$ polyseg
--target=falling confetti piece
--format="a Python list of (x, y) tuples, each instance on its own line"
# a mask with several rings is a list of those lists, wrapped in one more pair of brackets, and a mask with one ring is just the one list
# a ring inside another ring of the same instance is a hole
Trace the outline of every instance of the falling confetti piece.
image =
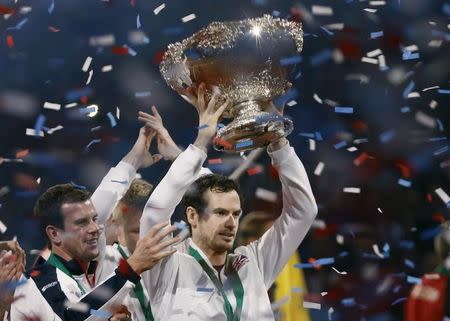
[(346, 141), (342, 141), (334, 145), (334, 147), (335, 149), (339, 149), (343, 147), (347, 146), (347, 142)]
[(376, 255), (381, 258), (382, 258), (386, 257), (381, 253), (377, 244), (373, 244), (372, 247), (373, 250)]
[(89, 56), (86, 58), (81, 70), (84, 72), (87, 72), (88, 71), (90, 66), (93, 59), (93, 58)]
[(140, 29), (141, 27), (140, 16), (138, 13), (136, 20), (136, 25), (137, 29)]
[(60, 31), (60, 29), (53, 26), (49, 26), (48, 29), (50, 31), (55, 33)]
[(112, 128), (116, 126), (117, 124), (117, 122), (111, 112), (109, 112), (108, 111), (107, 116), (110, 122), (110, 125)]
[(26, 135), (29, 136), (35, 136), (44, 137), (44, 133), (41, 129), (39, 132), (36, 132), (34, 128), (27, 128), (26, 131)]
[(363, 62), (364, 62), (372, 64), (378, 64), (378, 59), (370, 58), (366, 57), (362, 57), (361, 60)]
[(320, 176), (325, 166), (325, 165), (323, 162), (319, 162), (314, 171), (314, 174), (318, 176)]
[(7, 227), (0, 219), (0, 234), (4, 234), (6, 232), (7, 228)]
[(312, 8), (312, 13), (313, 15), (322, 16), (329, 16), (333, 15), (333, 11), (332, 7), (327, 6), (313, 5)]
[(106, 311), (91, 309), (90, 310), (90, 314), (97, 317), (107, 320), (110, 318), (111, 318), (112, 314), (110, 312)]
[(445, 204), (449, 204), (450, 200), (450, 198), (448, 194), (440, 187), (436, 189), (435, 192), (441, 199)]
[(195, 19), (196, 17), (196, 15), (192, 13), (193, 14), (190, 14), (182, 18), (181, 21), (184, 23), (188, 22)]
[(111, 65), (106, 65), (102, 67), (101, 70), (103, 72), (108, 72), (112, 70), (113, 68), (113, 66)]
[(55, 6), (54, 0), (52, 0), (52, 1), (48, 9), (48, 13), (51, 14), (53, 13)]
[(93, 70), (90, 70), (89, 73), (88, 78), (86, 82), (86, 85), (90, 84), (93, 74)]
[(371, 51), (366, 54), (367, 57), (372, 58), (378, 56), (382, 54), (382, 51), (379, 49), (374, 49), (376, 50)]
[(59, 111), (61, 108), (61, 104), (53, 103), (49, 102), (45, 102), (43, 107), (46, 109), (49, 109)]
[(335, 107), (335, 113), (352, 114), (353, 112), (353, 107)]
[(271, 202), (276, 202), (277, 198), (277, 194), (274, 192), (267, 190), (263, 188), (258, 187), (256, 190), (255, 195), (256, 199), (257, 198)]
[(384, 32), (382, 31), (379, 31), (375, 32), (371, 32), (370, 37), (372, 38), (370, 39), (375, 39), (383, 36), (384, 34)]
[(85, 148), (85, 150), (89, 150), (89, 149), (93, 144), (97, 144), (101, 142), (101, 139), (95, 139), (90, 142), (89, 143)]
[(303, 307), (307, 309), (315, 309), (319, 310), (321, 309), (321, 305), (320, 303), (310, 302), (304, 301), (303, 303)]
[(343, 190), (343, 192), (347, 193), (351, 193), (358, 194), (361, 192), (361, 189), (356, 187), (345, 187)]
[(165, 3), (162, 4), (153, 10), (154, 14), (157, 15), (165, 8)]
[(7, 45), (9, 48), (13, 48), (15, 44), (14, 42), (14, 38), (10, 35), (7, 35), (6, 40)]
[(416, 277), (410, 276), (408, 274), (407, 278), (407, 282), (413, 284), (420, 284), (422, 283), (421, 279)]
[(210, 293), (214, 292), (214, 289), (212, 288), (200, 288), (202, 287), (196, 289), (197, 292), (203, 292)]

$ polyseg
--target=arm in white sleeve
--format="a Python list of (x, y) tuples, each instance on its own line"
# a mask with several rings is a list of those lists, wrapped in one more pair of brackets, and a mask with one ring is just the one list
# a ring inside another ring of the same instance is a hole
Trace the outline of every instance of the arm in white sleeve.
[[(124, 161), (120, 161), (116, 167), (112, 167), (105, 177), (102, 180), (100, 184), (91, 196), (91, 201), (98, 215), (98, 224), (103, 226), (111, 215), (114, 209), (120, 200), (129, 188), (133, 179), (135, 178), (136, 170), (132, 165)], [(99, 255), (97, 259), (101, 264), (104, 258), (106, 247), (106, 239), (104, 231), (100, 234), (99, 241)]]
[(263, 275), (266, 288), (269, 288), (277, 276), (288, 261), (290, 257), (300, 244), (311, 226), (317, 214), (317, 207), (306, 172), (300, 160), (292, 147), (288, 144), (275, 152), (269, 153), (272, 159), (272, 164), (278, 168), (280, 180), (282, 184), (283, 204), (282, 213), (271, 228), (258, 240), (247, 246), (257, 257), (258, 265)]
[(202, 150), (191, 144), (185, 151), (181, 153), (173, 163), (167, 173), (156, 187), (150, 196), (144, 208), (143, 214), (140, 221), (140, 237), (142, 237), (155, 225), (165, 221), (169, 221), (176, 207), (181, 201), (183, 196), (193, 182), (201, 175), (211, 172), (207, 169), (201, 167), (207, 156)]

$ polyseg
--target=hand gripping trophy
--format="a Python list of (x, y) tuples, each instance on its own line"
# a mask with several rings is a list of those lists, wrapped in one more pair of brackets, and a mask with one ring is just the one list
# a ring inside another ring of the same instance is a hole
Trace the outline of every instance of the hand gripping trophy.
[[(290, 86), (289, 80), (296, 72), (297, 64), (284, 63), (302, 51), (303, 43), (303, 33), (301, 24), (265, 15), (261, 18), (252, 18), (239, 21), (225, 22), (214, 22), (182, 41), (169, 45), (160, 66), (160, 72), (167, 83), (179, 93), (189, 87), (205, 83), (207, 88), (206, 95), (209, 99), (215, 90), (219, 90), (222, 101), (229, 99), (231, 103), (222, 116), (233, 120), (227, 125), (217, 131), (214, 149), (230, 152), (239, 152), (265, 146), (271, 142), (290, 134), (294, 127), (291, 119), (275, 113), (268, 108), (274, 98), (283, 94)], [(216, 143), (226, 141), (227, 144)]]

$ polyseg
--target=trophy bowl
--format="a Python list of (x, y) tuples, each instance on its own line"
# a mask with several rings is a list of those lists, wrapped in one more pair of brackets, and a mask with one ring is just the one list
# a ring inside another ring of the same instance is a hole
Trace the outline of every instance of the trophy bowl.
[(289, 80), (297, 71), (297, 64), (291, 63), (302, 50), (303, 42), (303, 33), (301, 24), (265, 15), (261, 18), (251, 18), (239, 21), (223, 22), (214, 22), (182, 41), (169, 45), (160, 65), (160, 72), (169, 86), (182, 95), (183, 89), (205, 83), (206, 87), (206, 98), (210, 99), (214, 91), (218, 90), (220, 94), (219, 104), (229, 98), (231, 104), (224, 112), (222, 117), (233, 119), (230, 123), (218, 129), (214, 142), (214, 149), (230, 152), (239, 152), (266, 146), (272, 142), (290, 134), (293, 129), (292, 120), (274, 112), (271, 103), (274, 98), (283, 94), (290, 86)]

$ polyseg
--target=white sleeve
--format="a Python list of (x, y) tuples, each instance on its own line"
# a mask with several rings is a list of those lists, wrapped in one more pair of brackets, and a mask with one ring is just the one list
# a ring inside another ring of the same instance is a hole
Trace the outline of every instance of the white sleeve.
[[(91, 201), (98, 215), (98, 225), (104, 225), (111, 215), (114, 209), (120, 200), (129, 188), (136, 174), (136, 169), (131, 165), (121, 160), (116, 167), (112, 167), (105, 177), (102, 180), (100, 184), (91, 196)], [(100, 234), (99, 241), (99, 254), (98, 259), (100, 266), (104, 258), (106, 247), (106, 239), (104, 231)], [(98, 272), (101, 273), (101, 267)]]
[[(202, 169), (202, 165), (206, 158), (206, 154), (200, 149), (191, 144), (185, 151), (178, 156), (171, 166), (168, 172), (154, 190), (147, 203), (140, 221), (140, 236), (141, 238), (155, 225), (162, 222), (169, 221), (176, 207), (191, 184), (203, 173), (209, 173), (207, 169)], [(147, 271), (142, 274), (142, 279), (151, 299), (156, 303), (161, 299), (164, 292), (178, 265), (178, 255), (172, 255), (157, 263), (150, 271)]]
[(130, 185), (136, 174), (136, 169), (131, 165), (126, 162), (122, 161), (115, 167), (111, 168), (100, 184), (92, 195), (91, 200), (98, 215), (98, 223), (103, 225), (109, 218), (117, 204), (129, 188)]
[(282, 185), (283, 203), (282, 213), (271, 228), (258, 240), (245, 247), (245, 250), (249, 250), (256, 256), (259, 268), (263, 275), (266, 288), (270, 287), (289, 259), (292, 254), (301, 243), (312, 224), (317, 214), (317, 207), (306, 172), (300, 160), (291, 146), (287, 145), (276, 151), (268, 154), (271, 156), (273, 165), (278, 167), (280, 180)]
[(156, 187), (150, 196), (145, 206), (140, 222), (140, 237), (142, 237), (149, 231), (152, 226), (165, 221), (169, 221), (176, 207), (181, 201), (183, 196), (189, 187), (198, 177), (204, 173), (208, 173), (209, 170), (201, 167), (206, 158), (206, 154), (200, 149), (191, 144), (185, 151), (181, 153), (173, 163), (167, 173)]

